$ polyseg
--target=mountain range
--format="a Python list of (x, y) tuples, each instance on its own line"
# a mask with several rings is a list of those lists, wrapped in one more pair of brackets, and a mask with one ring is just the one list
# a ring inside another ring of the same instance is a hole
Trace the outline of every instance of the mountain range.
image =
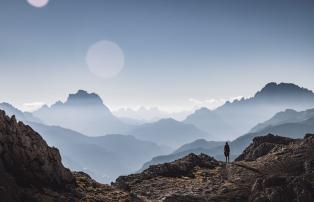
[[(287, 109), (304, 110), (314, 107), (314, 93), (309, 90), (290, 83), (276, 83), (272, 82), (267, 84), (251, 98), (236, 100), (232, 102), (228, 102), (214, 110), (209, 110), (206, 108), (202, 108), (189, 115), (182, 123), (197, 127), (188, 133), (182, 133), (179, 128), (184, 126), (177, 121), (172, 121), (163, 118), (161, 122), (157, 121), (148, 123), (124, 118), (119, 119), (109, 110), (98, 95), (81, 90), (74, 94), (70, 94), (64, 103), (59, 101), (50, 107), (44, 106), (32, 114), (46, 124), (53, 125), (57, 125), (77, 131), (90, 136), (100, 136), (106, 134), (131, 134), (146, 140), (155, 141), (160, 144), (164, 144), (166, 142), (169, 147), (169, 142), (161, 140), (167, 138), (171, 135), (181, 143), (187, 143), (186, 140), (193, 141), (193, 138), (200, 138), (204, 137), (210, 140), (233, 140), (246, 133), (256, 125), (270, 118), (276, 113)], [(159, 130), (158, 134), (154, 134), (149, 128), (156, 131)], [(173, 125), (171, 129), (166, 127)], [(199, 134), (206, 133), (211, 135)], [(157, 136), (165, 136), (159, 138)], [(185, 136), (190, 136), (190, 139)]]
[(126, 174), (137, 171), (143, 164), (145, 162), (157, 155), (164, 154), (170, 151), (170, 149), (166, 147), (161, 147), (154, 143), (137, 139), (132, 136), (126, 135), (117, 135), (119, 134), (94, 137), (87, 136), (73, 130), (64, 128), (59, 126), (51, 126), (43, 124), (39, 122), (32, 122), (35, 120), (31, 114), (23, 112), (8, 104), (0, 104), (0, 109), (5, 110), (8, 115), (15, 115), (16, 119), (28, 124), (41, 135), (47, 141), (48, 145), (53, 146), (59, 149), (62, 157), (62, 161), (64, 165), (74, 170), (87, 172), (89, 174), (95, 179), (101, 182), (108, 182), (112, 181), (121, 174)]
[(186, 119), (185, 122), (191, 123), (197, 126), (201, 129), (211, 134), (222, 137), (226, 139), (232, 140), (246, 133), (258, 123), (260, 123), (270, 118), (276, 113), (287, 109), (304, 110), (314, 107), (314, 93), (309, 90), (290, 83), (278, 83), (271, 82), (266, 85), (251, 98), (236, 100), (232, 102), (227, 102), (223, 105), (212, 111), (202, 109), (197, 111)]
[(177, 121), (171, 118), (167, 119), (163, 119), (153, 122), (140, 124), (133, 121), (133, 125), (130, 124), (131, 120), (120, 119), (114, 116), (110, 110), (103, 102), (101, 98), (96, 93), (89, 93), (83, 90), (79, 90), (74, 94), (70, 94), (64, 103), (59, 101), (50, 107), (44, 106), (37, 111), (33, 112), (33, 116), (39, 118), (45, 125), (55, 125), (77, 131), (88, 136), (102, 136), (106, 134), (126, 134), (135, 136), (139, 139), (153, 142), (162, 145), (175, 148), (181, 145), (199, 138), (215, 139), (215, 138), (191, 124)]
[[(231, 150), (231, 159), (236, 158), (252, 141), (255, 137), (259, 136), (263, 136), (269, 134), (274, 134), (286, 137), (295, 138), (301, 138), (303, 134), (310, 133), (314, 133), (314, 115), (313, 113), (314, 109), (311, 109), (299, 112), (294, 110), (289, 109), (278, 113), (268, 120), (255, 126), (251, 131), (255, 130), (255, 132), (250, 132), (243, 135), (237, 138), (229, 143)], [(220, 160), (224, 160), (224, 153), (223, 155), (224, 147), (224, 142), (213, 142), (200, 139), (188, 144), (182, 146), (175, 151), (167, 155), (156, 156), (149, 161), (144, 164), (141, 170), (145, 169), (152, 165), (170, 162), (183, 157), (188, 154), (191, 153), (199, 154), (202, 153), (212, 156)]]
[[(111, 181), (120, 174), (133, 172), (143, 167), (158, 163), (168, 162), (182, 157), (192, 152), (199, 154), (203, 153), (214, 156), (218, 159), (223, 159), (223, 147), (220, 141), (229, 139), (233, 159), (251, 142), (254, 137), (274, 133), (279, 135), (297, 138), (299, 134), (313, 132), (313, 110), (304, 110), (310, 108), (314, 108), (314, 95), (312, 91), (300, 87), (294, 84), (284, 83), (269, 83), (250, 98), (227, 102), (222, 106), (214, 110), (202, 108), (190, 115), (182, 122), (169, 118), (147, 123), (134, 122), (134, 124), (127, 124), (133, 121), (121, 120), (113, 114), (98, 95), (81, 90), (69, 95), (65, 102), (58, 101), (50, 107), (44, 106), (33, 113), (22, 112), (7, 103), (1, 103), (0, 108), (5, 110), (10, 115), (16, 115), (17, 119), (28, 124), (41, 134), (47, 141), (49, 145), (59, 148), (64, 164), (74, 170), (84, 170), (100, 181)], [(108, 163), (104, 163), (102, 159), (107, 159)]]

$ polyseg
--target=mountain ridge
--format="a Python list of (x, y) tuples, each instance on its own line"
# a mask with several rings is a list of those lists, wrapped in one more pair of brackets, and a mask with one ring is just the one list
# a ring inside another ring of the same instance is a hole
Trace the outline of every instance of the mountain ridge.
[[(198, 125), (200, 129), (204, 130), (212, 134), (219, 133), (219, 130), (215, 129), (216, 125), (225, 125), (232, 130), (227, 130), (223, 127), (225, 135), (229, 137), (228, 139), (233, 140), (241, 135), (246, 133), (256, 125), (256, 123), (260, 123), (270, 118), (276, 113), (287, 109), (304, 110), (314, 107), (314, 93), (310, 90), (291, 83), (279, 83), (271, 82), (267, 84), (252, 97), (248, 98), (243, 98), (240, 100), (236, 100), (232, 102), (227, 102), (214, 110), (208, 111), (205, 117), (200, 115), (196, 118), (193, 124)], [(212, 118), (213, 115), (218, 116), (221, 120), (217, 122), (217, 118)], [(209, 127), (207, 125), (212, 123), (216, 123)], [(206, 120), (208, 124), (203, 124), (204, 120)], [(189, 116), (197, 115), (196, 113)]]

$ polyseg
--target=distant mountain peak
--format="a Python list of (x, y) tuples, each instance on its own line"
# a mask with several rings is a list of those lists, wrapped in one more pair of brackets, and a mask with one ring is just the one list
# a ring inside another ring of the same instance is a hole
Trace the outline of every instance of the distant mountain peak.
[(103, 102), (99, 95), (98, 95), (95, 93), (88, 93), (87, 91), (83, 90), (78, 90), (77, 92), (73, 94), (69, 94), (69, 95), (66, 102), (64, 103), (69, 104), (73, 104), (77, 105), (78, 104), (99, 105), (103, 105)]
[(205, 107), (202, 107), (198, 109), (194, 112), (197, 113), (206, 113), (211, 112), (211, 110)]
[(172, 118), (162, 118), (164, 119), (160, 119), (160, 120), (156, 122), (159, 123), (175, 123), (179, 122)]
[(287, 109), (283, 112), (290, 113), (296, 113), (297, 111), (293, 109)]
[(271, 82), (267, 84), (262, 88), (262, 89), (255, 94), (255, 97), (264, 97), (278, 95), (305, 95), (314, 96), (314, 94), (312, 91), (292, 83), (281, 83)]
[(12, 105), (6, 102), (1, 102), (2, 105), (12, 106)]

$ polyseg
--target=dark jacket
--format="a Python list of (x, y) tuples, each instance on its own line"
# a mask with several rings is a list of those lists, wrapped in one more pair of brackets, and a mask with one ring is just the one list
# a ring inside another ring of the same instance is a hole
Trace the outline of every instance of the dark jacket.
[(224, 152), (225, 156), (229, 156), (230, 150), (230, 148), (228, 144), (226, 144), (224, 148)]

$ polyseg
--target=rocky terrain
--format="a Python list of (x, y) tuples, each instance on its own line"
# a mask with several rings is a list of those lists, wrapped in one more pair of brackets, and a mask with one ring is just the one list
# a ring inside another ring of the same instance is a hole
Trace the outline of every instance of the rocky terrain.
[(100, 184), (82, 172), (71, 172), (62, 165), (60, 155), (56, 148), (50, 148), (38, 133), (34, 131), (28, 126), (16, 121), (14, 116), (10, 118), (0, 111), (0, 191), (1, 201), (116, 201), (166, 201), (170, 202), (185, 201), (200, 201), (252, 201), (256, 202), (299, 201), (314, 201), (314, 135), (308, 134), (302, 139), (293, 139), (270, 135), (254, 138), (252, 144), (232, 163), (226, 164), (204, 154), (197, 155), (191, 154), (173, 162), (152, 166), (140, 173), (120, 177), (111, 185)]
[(203, 154), (197, 155), (191, 154), (183, 158), (173, 162), (152, 166), (141, 173), (118, 178), (114, 185), (127, 192), (130, 192), (148, 201), (243, 201), (266, 202), (271, 201), (275, 202), (280, 201), (314, 201), (314, 135), (307, 134), (304, 139), (293, 139), (271, 135), (254, 138), (253, 143), (239, 156), (235, 162), (227, 165)]

